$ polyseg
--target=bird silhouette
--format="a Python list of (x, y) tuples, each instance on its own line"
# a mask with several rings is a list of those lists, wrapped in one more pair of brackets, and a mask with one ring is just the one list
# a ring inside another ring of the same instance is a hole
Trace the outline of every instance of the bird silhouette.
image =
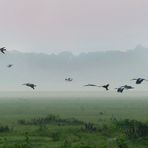
[(4, 54), (5, 54), (6, 49), (7, 48), (3, 47), (1, 49), (0, 47), (0, 51)]
[(86, 86), (97, 87), (98, 87), (98, 85), (92, 84), (86, 84), (88, 85), (83, 85)]
[(108, 89), (109, 85), (108, 83), (107, 85), (99, 86), (97, 87), (102, 87), (106, 89), (108, 92), (109, 88)]
[(123, 92), (125, 88), (124, 87), (120, 87), (118, 88), (114, 88), (117, 89), (118, 94), (119, 93), (123, 93)]
[(33, 89), (35, 89), (35, 88), (37, 85), (30, 83), (24, 83), (26, 84), (22, 84)]
[(148, 81), (147, 79), (142, 78), (139, 78), (135, 79), (131, 79), (136, 81), (136, 84), (140, 84), (144, 81)]
[(6, 66), (9, 68), (11, 68), (13, 65), (14, 64), (10, 64)]
[(73, 79), (69, 77), (70, 78), (65, 78), (65, 82), (66, 81), (70, 82), (73, 81)]
[(120, 86), (128, 90), (129, 89), (134, 89), (134, 87), (126, 85), (122, 86)]

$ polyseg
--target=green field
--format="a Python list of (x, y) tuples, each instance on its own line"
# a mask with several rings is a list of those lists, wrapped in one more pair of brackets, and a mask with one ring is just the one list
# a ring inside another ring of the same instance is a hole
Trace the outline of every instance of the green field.
[[(121, 129), (116, 128), (112, 120), (115, 119), (123, 121), (123, 120), (127, 119), (139, 121), (147, 125), (148, 119), (148, 100), (145, 94), (143, 97), (135, 95), (131, 96), (121, 95), (114, 95), (114, 96), (89, 93), (69, 93), (68, 95), (64, 93), (45, 93), (31, 94), (27, 93), (19, 93), (19, 95), (9, 94), (1, 95), (0, 100), (0, 147), (11, 148), (56, 148), (114, 148), (148, 148), (148, 136), (132, 138), (127, 137), (125, 133)], [(45, 119), (48, 115), (54, 119), (41, 121), (38, 119)], [(90, 123), (92, 127), (86, 129), (86, 124), (90, 125), (88, 124)], [(4, 126), (8, 126), (8, 130), (3, 130)], [(32, 122), (33, 118), (37, 123)]]

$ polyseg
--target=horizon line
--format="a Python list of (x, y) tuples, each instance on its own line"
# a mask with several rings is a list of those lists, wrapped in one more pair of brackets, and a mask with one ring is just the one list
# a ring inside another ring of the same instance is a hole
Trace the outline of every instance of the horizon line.
[(112, 50), (103, 50), (97, 51), (99, 50), (94, 51), (96, 50), (90, 51), (84, 51), (76, 52), (72, 51), (64, 50), (57, 52), (52, 52), (54, 51), (50, 52), (43, 52), (39, 51), (35, 52), (36, 51), (30, 51), (18, 50), (14, 49), (16, 50), (9, 50), (9, 49), (8, 47), (8, 52), (16, 52), (30, 54), (41, 54), (50, 55), (54, 54), (55, 55), (59, 55), (63, 53), (69, 53), (73, 55), (87, 54), (92, 53), (99, 53), (114, 52), (120, 52), (125, 53), (131, 51), (133, 51), (139, 48), (148, 49), (148, 47), (146, 46), (144, 46), (140, 44), (136, 46), (134, 47), (136, 48), (121, 50), (116, 50), (118, 49)]

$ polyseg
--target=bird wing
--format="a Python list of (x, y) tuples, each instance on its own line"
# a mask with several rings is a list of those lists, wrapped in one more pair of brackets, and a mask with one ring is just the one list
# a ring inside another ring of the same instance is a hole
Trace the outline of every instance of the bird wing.
[(2, 50), (0, 51), (4, 54), (6, 53)]
[(95, 86), (93, 87), (99, 87), (97, 85), (93, 84), (88, 84), (83, 86), (93, 86), (91, 87)]
[(134, 78), (135, 79), (131, 79), (131, 81), (134, 80), (138, 80)]
[(33, 86), (30, 87), (33, 89), (35, 89), (35, 87)]

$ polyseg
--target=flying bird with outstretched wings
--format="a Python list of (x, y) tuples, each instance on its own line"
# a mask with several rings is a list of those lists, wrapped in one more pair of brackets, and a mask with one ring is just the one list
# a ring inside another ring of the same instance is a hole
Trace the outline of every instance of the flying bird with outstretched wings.
[(22, 84), (33, 89), (35, 89), (35, 88), (37, 85), (30, 83), (24, 83), (26, 84)]
[(5, 54), (6, 49), (7, 48), (3, 47), (1, 49), (0, 47), (0, 52), (4, 54)]

